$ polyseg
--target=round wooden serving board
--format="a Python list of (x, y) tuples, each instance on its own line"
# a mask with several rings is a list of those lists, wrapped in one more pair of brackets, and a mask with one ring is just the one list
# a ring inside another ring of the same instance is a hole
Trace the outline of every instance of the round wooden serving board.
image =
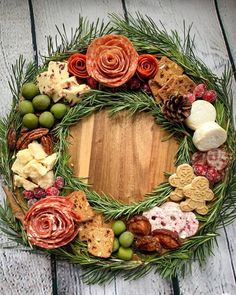
[(129, 203), (143, 199), (144, 195), (150, 192), (159, 184), (165, 180), (164, 172), (174, 172), (174, 160), (178, 146), (174, 139), (163, 142), (161, 140), (168, 135), (155, 123), (151, 115), (144, 113), (131, 116), (126, 112), (122, 112), (112, 118), (108, 116), (107, 111), (104, 110), (80, 121), (70, 129), (69, 150), (74, 171), (75, 176), (88, 178), (88, 183), (92, 185), (92, 189), (100, 193), (104, 192), (124, 202)]

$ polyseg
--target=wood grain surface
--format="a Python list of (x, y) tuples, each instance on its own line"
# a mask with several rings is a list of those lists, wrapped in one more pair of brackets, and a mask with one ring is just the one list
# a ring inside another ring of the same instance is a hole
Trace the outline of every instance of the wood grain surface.
[(105, 110), (94, 115), (79, 122), (71, 128), (70, 137), (69, 151), (74, 170), (76, 176), (87, 178), (93, 189), (99, 193), (104, 193), (109, 194), (121, 201), (127, 203), (135, 202), (143, 199), (144, 195), (152, 191), (154, 187), (166, 180), (163, 172), (175, 172), (174, 161), (178, 146), (176, 142), (173, 138), (167, 141), (161, 142), (168, 134), (162, 131), (151, 116), (145, 113), (138, 114), (131, 116), (126, 112), (120, 113), (114, 117), (110, 118)]
[[(55, 24), (60, 27), (64, 23), (69, 33), (70, 28), (78, 25), (79, 12), (93, 21), (100, 17), (106, 17), (108, 12), (114, 12), (124, 15), (138, 11), (143, 14), (149, 14), (156, 23), (162, 22), (168, 30), (177, 29), (179, 33), (183, 35), (183, 19), (187, 26), (193, 22), (192, 36), (195, 34), (196, 48), (197, 55), (216, 73), (220, 75), (224, 66), (229, 60), (229, 55), (232, 55), (231, 62), (235, 62), (235, 54), (236, 42), (234, 37), (236, 24), (234, 0), (187, 0), (138, 0), (134, 1), (128, 0), (119, 1), (107, 0), (90, 0), (84, 1), (70, 0), (66, 1), (60, 0), (0, 0), (0, 84), (1, 93), (0, 100), (1, 104), (0, 115), (6, 115), (10, 105), (10, 94), (7, 84), (7, 77), (10, 66), (21, 53), (29, 60), (38, 57), (36, 53), (46, 54), (46, 35), (56, 33)], [(220, 237), (214, 251), (215, 256), (210, 256), (205, 266), (201, 269), (196, 262), (192, 264), (192, 274), (187, 274), (184, 280), (180, 277), (172, 281), (163, 280), (153, 272), (141, 280), (128, 282), (116, 277), (111, 284), (103, 286), (86, 286), (81, 279), (82, 272), (80, 268), (64, 262), (56, 262), (48, 257), (31, 255), (26, 252), (11, 250), (0, 250), (0, 295), (24, 295), (28, 294), (43, 295), (57, 294), (64, 295), (84, 294), (95, 295), (105, 294), (124, 295), (158, 294), (163, 295), (232, 295), (236, 294), (236, 236), (235, 223), (220, 230)], [(81, 142), (87, 142), (89, 137), (92, 145), (95, 117), (89, 122), (82, 122), (82, 126), (87, 130), (81, 138)], [(94, 169), (87, 160), (80, 168), (81, 173), (88, 175)], [(88, 160), (92, 154), (92, 148), (85, 149), (86, 145), (82, 145), (79, 151)], [(90, 174), (90, 181), (96, 183), (94, 175)], [(102, 168), (111, 171), (107, 164)], [(91, 156), (91, 163), (97, 164)], [(108, 120), (104, 114), (103, 120)], [(234, 82), (233, 89), (235, 94), (235, 86)], [(215, 5), (218, 4), (218, 12)], [(4, 196), (2, 190), (0, 196)], [(140, 146), (138, 151), (142, 152)], [(34, 52), (37, 46), (38, 51)], [(107, 126), (111, 126), (109, 121)]]

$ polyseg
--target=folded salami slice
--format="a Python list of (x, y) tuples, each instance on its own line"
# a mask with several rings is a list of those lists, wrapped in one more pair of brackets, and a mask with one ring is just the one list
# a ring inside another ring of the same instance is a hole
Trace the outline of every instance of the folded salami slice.
[(207, 161), (206, 163), (207, 158), (206, 160), (206, 153), (204, 152), (197, 151), (199, 152), (196, 152), (193, 154), (191, 159), (192, 165), (197, 164), (199, 164), (206, 165)]
[(57, 196), (57, 197), (51, 196), (53, 197), (47, 197), (37, 202), (31, 207), (26, 216), (24, 223), (27, 234), (30, 242), (34, 245), (47, 249), (52, 249), (60, 247), (65, 245), (72, 241), (78, 233), (79, 229), (76, 223), (81, 219), (77, 216), (73, 210), (74, 204), (69, 200), (65, 198)]
[(229, 156), (227, 152), (225, 150), (218, 148), (214, 148), (216, 149), (212, 149), (207, 152), (207, 156), (206, 157), (208, 165), (214, 168), (219, 171), (223, 170), (228, 164), (229, 160)]
[(135, 49), (129, 39), (124, 36), (120, 35), (107, 35), (102, 37), (97, 38), (92, 41), (87, 50), (86, 57), (87, 55), (86, 63), (86, 67), (89, 75), (93, 77), (94, 79), (108, 87), (117, 87), (123, 84), (129, 80), (134, 74), (136, 70), (138, 62), (138, 55)]

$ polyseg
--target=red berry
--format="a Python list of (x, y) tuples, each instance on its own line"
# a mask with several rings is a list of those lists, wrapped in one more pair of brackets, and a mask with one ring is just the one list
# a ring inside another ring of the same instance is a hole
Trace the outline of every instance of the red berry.
[(215, 91), (213, 90), (208, 90), (204, 93), (203, 98), (203, 100), (207, 101), (211, 103), (215, 102), (217, 95)]
[(32, 207), (38, 200), (35, 198), (28, 200), (27, 204), (28, 204), (29, 207)]
[(129, 89), (132, 90), (136, 90), (140, 89), (141, 85), (141, 81), (137, 78), (134, 77), (130, 79), (127, 83)]
[(64, 187), (64, 181), (63, 177), (59, 176), (58, 177), (57, 176), (54, 184), (54, 188), (55, 187), (60, 190), (61, 189)]
[(24, 198), (28, 200), (32, 199), (34, 196), (34, 192), (33, 191), (25, 190), (22, 192)]
[(200, 84), (196, 86), (193, 93), (194, 94), (196, 98), (202, 98), (202, 97), (206, 91), (206, 87), (205, 84)]
[(209, 181), (209, 182), (213, 184), (218, 182), (220, 181), (222, 176), (220, 174), (215, 168), (211, 167), (210, 166), (207, 170), (206, 176)]
[(188, 99), (191, 104), (196, 100), (196, 98), (194, 94), (192, 93), (188, 93), (187, 96)]
[(35, 188), (34, 191), (34, 197), (38, 199), (44, 198), (46, 195), (46, 193), (44, 189), (37, 187), (39, 188)]
[(197, 163), (193, 166), (194, 172), (197, 176), (206, 176), (207, 170), (208, 172), (207, 166), (203, 165), (199, 163)]
[(141, 90), (145, 92), (147, 93), (145, 94), (152, 95), (151, 89), (150, 88), (148, 84), (146, 83), (145, 83), (141, 86)]
[(47, 188), (46, 191), (46, 195), (49, 196), (59, 196), (59, 192), (58, 188), (52, 186), (52, 187)]
[(98, 83), (94, 78), (90, 77), (88, 78), (87, 79), (87, 85), (93, 89), (98, 89)]

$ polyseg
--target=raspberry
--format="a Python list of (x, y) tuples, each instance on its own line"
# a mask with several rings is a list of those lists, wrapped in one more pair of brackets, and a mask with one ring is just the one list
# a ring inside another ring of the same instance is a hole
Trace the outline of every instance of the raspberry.
[(33, 198), (34, 196), (34, 192), (33, 191), (25, 190), (22, 192), (24, 198), (27, 200), (29, 200)]
[(29, 207), (32, 207), (38, 200), (34, 198), (33, 198), (29, 200), (28, 201), (27, 203)]
[(213, 167), (209, 167), (207, 170), (206, 176), (210, 183), (214, 184), (215, 183), (219, 182), (222, 178), (222, 177), (218, 171), (214, 168)]
[(196, 98), (202, 98), (202, 97), (206, 91), (206, 87), (205, 84), (200, 84), (196, 86), (193, 93), (194, 94)]
[(214, 90), (209, 90), (205, 92), (203, 96), (203, 100), (207, 101), (211, 103), (215, 102), (217, 94), (216, 93)]
[(46, 191), (46, 195), (49, 196), (59, 196), (59, 192), (58, 188), (52, 186), (52, 187), (47, 188)]
[(206, 176), (207, 170), (208, 172), (207, 166), (203, 165), (199, 163), (197, 163), (193, 166), (194, 172), (195, 174), (199, 176)]
[(141, 86), (141, 81), (137, 78), (133, 77), (135, 78), (131, 78), (127, 83), (128, 86), (130, 90), (139, 90)]
[(58, 177), (57, 176), (54, 184), (54, 188), (55, 187), (60, 190), (61, 189), (64, 187), (64, 181), (63, 177), (59, 176)]
[(46, 196), (46, 193), (44, 189), (37, 187), (39, 188), (35, 188), (34, 191), (34, 196), (35, 198), (40, 199)]
[(187, 96), (188, 99), (191, 104), (196, 100), (196, 98), (194, 94), (192, 93), (188, 93)]
[(98, 83), (94, 78), (90, 77), (88, 78), (87, 79), (87, 85), (93, 89), (98, 89)]

